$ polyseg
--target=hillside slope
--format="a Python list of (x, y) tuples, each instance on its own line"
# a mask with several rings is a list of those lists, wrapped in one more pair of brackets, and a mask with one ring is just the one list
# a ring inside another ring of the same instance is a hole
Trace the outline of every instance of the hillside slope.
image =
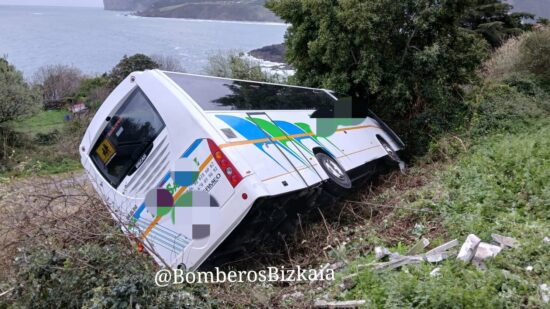
[(207, 1), (193, 0), (104, 0), (105, 9), (110, 10), (118, 10), (135, 11), (137, 15), (145, 17), (184, 18), (197, 19), (248, 21), (281, 22), (281, 20), (273, 13), (264, 7), (265, 0), (211, 0)]

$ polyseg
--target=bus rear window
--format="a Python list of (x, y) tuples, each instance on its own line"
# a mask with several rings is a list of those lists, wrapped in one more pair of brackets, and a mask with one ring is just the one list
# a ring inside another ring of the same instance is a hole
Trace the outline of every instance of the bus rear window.
[(136, 89), (127, 99), (113, 116), (109, 119), (107, 124), (91, 151), (90, 156), (95, 165), (103, 176), (116, 189), (141, 157), (145, 155), (151, 149), (153, 142), (163, 129), (166, 126), (160, 116), (144, 93), (140, 89)]
[(173, 73), (164, 73), (171, 79), (200, 105), (202, 109), (207, 111), (226, 110), (314, 110), (333, 107), (335, 100), (328, 94), (322, 90), (263, 83), (215, 78), (203, 76)]

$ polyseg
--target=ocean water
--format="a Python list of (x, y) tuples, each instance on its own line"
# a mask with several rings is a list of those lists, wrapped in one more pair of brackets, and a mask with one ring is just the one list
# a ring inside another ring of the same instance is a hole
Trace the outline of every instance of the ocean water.
[(187, 72), (202, 73), (210, 55), (225, 51), (234, 50), (247, 52), (253, 49), (282, 42), (287, 26), (283, 24), (244, 22), (211, 21), (137, 17), (122, 13), (93, 8), (47, 7), (21, 6), (0, 6), (0, 55), (4, 56), (30, 79), (37, 69), (44, 65), (55, 64), (65, 64), (77, 67), (87, 74), (98, 74), (109, 71), (125, 55), (131, 55), (136, 53), (170, 55), (178, 58)]

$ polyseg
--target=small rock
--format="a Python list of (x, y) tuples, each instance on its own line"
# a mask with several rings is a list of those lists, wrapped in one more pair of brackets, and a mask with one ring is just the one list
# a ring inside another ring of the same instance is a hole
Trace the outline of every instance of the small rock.
[(474, 259), (479, 260), (477, 261), (482, 261), (488, 258), (490, 258), (496, 256), (502, 249), (501, 247), (482, 242), (480, 243), (479, 243), (478, 247), (475, 253)]
[(357, 284), (354, 279), (356, 276), (357, 278), (357, 274), (353, 274), (349, 276), (343, 278), (342, 282), (339, 286), (340, 290), (343, 291), (349, 290), (355, 287)]
[(387, 248), (381, 247), (375, 247), (375, 255), (377, 260), (383, 259), (385, 257), (391, 254), (391, 253)]
[(541, 284), (539, 287), (541, 292), (541, 296), (544, 303), (549, 303), (550, 301), (550, 287), (546, 284)]
[(430, 272), (430, 276), (433, 277), (437, 277), (441, 276), (440, 269), (439, 267), (438, 267), (434, 269)]
[(530, 272), (531, 271), (533, 271), (534, 267), (532, 266), (528, 266), (527, 265), (526, 270)]
[(459, 259), (467, 263), (471, 262), (471, 261), (475, 255), (477, 248), (481, 241), (480, 238), (473, 234), (471, 234), (466, 238), (465, 242), (461, 248), (457, 257), (457, 259)]
[(543, 240), (544, 243), (549, 244), (550, 244), (550, 238), (549, 237), (545, 237)]

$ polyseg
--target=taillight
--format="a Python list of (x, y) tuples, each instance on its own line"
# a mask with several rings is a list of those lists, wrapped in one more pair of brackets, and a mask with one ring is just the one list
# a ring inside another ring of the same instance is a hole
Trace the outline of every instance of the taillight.
[(208, 144), (211, 152), (214, 158), (222, 170), (224, 174), (234, 188), (240, 183), (243, 179), (241, 175), (229, 159), (225, 155), (216, 143), (208, 138)]

